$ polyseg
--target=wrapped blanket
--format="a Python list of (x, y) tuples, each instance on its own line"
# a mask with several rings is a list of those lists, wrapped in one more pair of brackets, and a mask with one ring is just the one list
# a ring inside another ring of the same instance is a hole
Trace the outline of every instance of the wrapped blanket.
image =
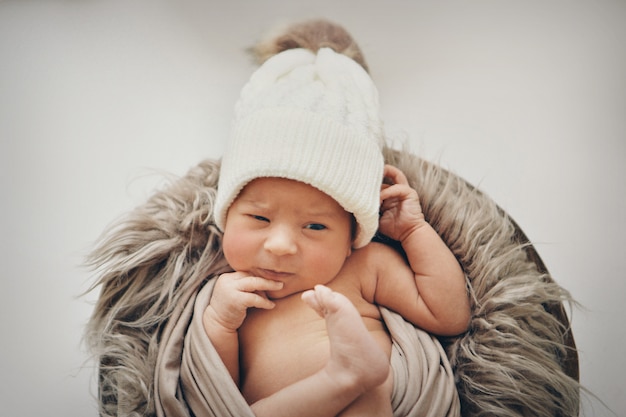
[[(455, 378), (462, 416), (577, 416), (579, 396), (577, 354), (562, 303), (569, 300), (567, 292), (551, 279), (533, 248), (514, 222), (491, 200), (458, 177), (409, 153), (386, 149), (386, 161), (401, 168), (421, 197), (425, 216), (456, 255), (468, 276), (472, 301), (472, 317), (469, 331), (461, 336), (444, 340), (445, 358), (435, 340), (417, 332), (405, 339), (395, 329), (393, 314), (382, 312), (395, 340), (393, 364), (397, 388), (392, 402), (399, 415), (410, 415), (413, 407), (425, 411), (451, 404), (446, 413), (455, 413), (455, 399), (450, 397), (450, 364)], [(86, 338), (99, 365), (99, 408), (102, 416), (122, 416), (189, 415), (189, 406), (202, 407), (203, 402), (217, 408), (222, 401), (237, 408), (244, 403), (230, 380), (215, 385), (219, 402), (207, 396), (210, 378), (226, 375), (206, 344), (192, 337), (194, 307), (201, 308), (208, 300), (211, 278), (228, 270), (221, 251), (221, 235), (212, 222), (213, 204), (219, 171), (219, 161), (206, 161), (197, 165), (184, 177), (177, 179), (118, 221), (104, 233), (89, 260), (99, 276), (100, 295), (88, 325)], [(408, 370), (414, 360), (419, 367), (430, 366), (428, 374), (420, 374), (415, 378)], [(216, 408), (215, 415), (225, 415), (222, 409)]]
[[(209, 303), (215, 279), (211, 279), (197, 294), (181, 299), (181, 304), (170, 319), (170, 323), (166, 327), (156, 364), (155, 385), (156, 410), (157, 416), (178, 417), (193, 415), (223, 417), (250, 417), (254, 416), (205, 333), (202, 323), (202, 313)], [(391, 362), (394, 376), (394, 390), (392, 402), (395, 416), (428, 417), (446, 416), (451, 417), (460, 415), (459, 401), (451, 368), (442, 347), (434, 337), (408, 323), (401, 316), (381, 307), (384, 320), (392, 336), (393, 345)]]

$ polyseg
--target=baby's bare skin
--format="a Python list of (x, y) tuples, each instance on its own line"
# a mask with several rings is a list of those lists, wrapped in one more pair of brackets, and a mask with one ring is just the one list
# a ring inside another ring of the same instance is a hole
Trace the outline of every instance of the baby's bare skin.
[(252, 404), (323, 369), (327, 369), (335, 380), (347, 378), (347, 383), (358, 383), (359, 397), (339, 415), (380, 416), (392, 415), (391, 404), (392, 381), (389, 363), (391, 340), (384, 328), (378, 308), (360, 295), (362, 284), (358, 277), (364, 278), (373, 271), (366, 271), (359, 259), (365, 252), (356, 251), (349, 259), (341, 273), (325, 287), (319, 286), (312, 291), (297, 294), (275, 301), (276, 305), (272, 310), (255, 309), (250, 311), (244, 325), (240, 328), (242, 391), (248, 402)]

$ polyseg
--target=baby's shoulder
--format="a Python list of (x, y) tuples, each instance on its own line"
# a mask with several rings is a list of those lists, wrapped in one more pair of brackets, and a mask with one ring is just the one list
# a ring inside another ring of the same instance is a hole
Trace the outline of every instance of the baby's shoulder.
[(386, 244), (378, 242), (370, 242), (369, 244), (354, 251), (351, 257), (355, 261), (361, 263), (375, 265), (373, 266), (379, 265), (383, 262), (388, 262), (392, 263), (399, 262), (404, 262), (402, 255), (394, 248)]
[(358, 283), (357, 288), (359, 288), (362, 298), (371, 303), (374, 303), (374, 296), (380, 279), (408, 268), (407, 264), (401, 254), (394, 248), (382, 243), (376, 242), (372, 242), (367, 245), (354, 251), (345, 264), (340, 274), (338, 274), (336, 283), (343, 285), (347, 282), (353, 284)]

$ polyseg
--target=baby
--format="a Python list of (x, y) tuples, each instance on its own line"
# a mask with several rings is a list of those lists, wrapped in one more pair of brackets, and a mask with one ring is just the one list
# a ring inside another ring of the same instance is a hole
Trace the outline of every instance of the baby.
[[(244, 89), (237, 105), (232, 137), (223, 160), (214, 212), (216, 223), (224, 232), (222, 246), (227, 261), (234, 271), (218, 276), (210, 303), (202, 315), (205, 331), (256, 416), (391, 416), (392, 377), (390, 367), (391, 340), (385, 328), (378, 306), (386, 306), (420, 328), (441, 335), (456, 335), (466, 330), (470, 314), (464, 274), (450, 250), (425, 220), (417, 194), (401, 171), (382, 162), (382, 133), (376, 90), (367, 72), (353, 60), (324, 47), (317, 52), (297, 48), (276, 54), (261, 66)], [(370, 242), (376, 230), (401, 244), (407, 258), (385, 244)]]
[(371, 243), (358, 250), (352, 250), (353, 221), (351, 215), (329, 196), (307, 184), (283, 178), (259, 178), (248, 184), (230, 207), (225, 224), (223, 247), (225, 256), (236, 272), (218, 277), (211, 304), (205, 311), (204, 324), (208, 335), (257, 416), (267, 415), (330, 416), (338, 415), (379, 416), (391, 415), (391, 379), (388, 375), (391, 344), (376, 305), (383, 305), (399, 313), (417, 326), (441, 335), (453, 335), (465, 331), (469, 318), (469, 304), (466, 294), (464, 276), (454, 256), (423, 217), (417, 194), (408, 184), (402, 172), (388, 165), (384, 173), (395, 183), (381, 191), (382, 209), (379, 231), (403, 243), (411, 268), (394, 249), (379, 243)]

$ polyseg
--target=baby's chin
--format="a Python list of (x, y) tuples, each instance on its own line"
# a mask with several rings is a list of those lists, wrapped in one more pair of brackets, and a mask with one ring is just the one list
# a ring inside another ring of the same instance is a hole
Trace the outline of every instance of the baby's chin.
[(266, 295), (268, 299), (275, 301), (276, 300), (281, 300), (289, 298), (295, 296), (300, 297), (300, 296), (304, 290), (298, 290), (280, 289), (282, 290), (274, 291), (266, 291)]

